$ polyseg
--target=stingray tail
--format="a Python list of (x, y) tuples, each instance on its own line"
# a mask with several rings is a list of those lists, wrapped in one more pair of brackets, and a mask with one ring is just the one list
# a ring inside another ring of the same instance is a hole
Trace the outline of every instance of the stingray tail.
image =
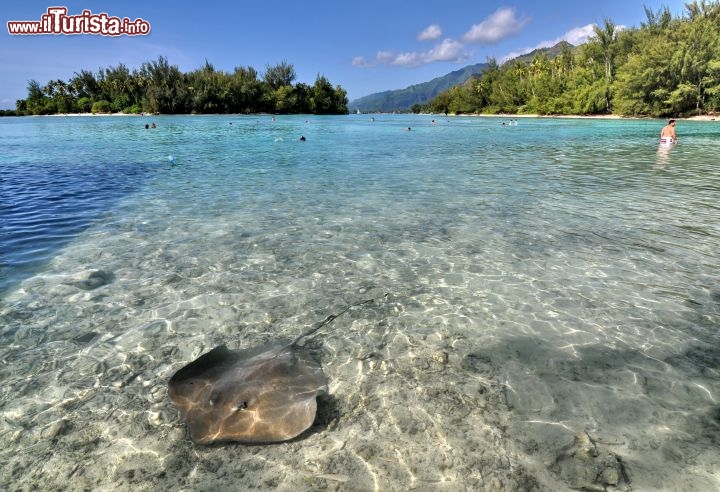
[(386, 299), (390, 295), (386, 292), (383, 296), (364, 300), (350, 305), (338, 313), (331, 314), (316, 326), (299, 336), (293, 341), (291, 345), (297, 345), (298, 342), (304, 338), (309, 337), (328, 325), (337, 318), (354, 308)]

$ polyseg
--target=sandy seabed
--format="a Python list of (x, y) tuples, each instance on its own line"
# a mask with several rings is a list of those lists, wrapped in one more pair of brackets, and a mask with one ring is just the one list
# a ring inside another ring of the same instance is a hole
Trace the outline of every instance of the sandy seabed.
[[(332, 250), (318, 251), (303, 259), (319, 266), (310, 276), (279, 282), (273, 278), (296, 260), (257, 250), (245, 257), (231, 250), (208, 252), (196, 244), (190, 252), (181, 243), (136, 237), (130, 232), (66, 250), (45, 273), (26, 280), (0, 312), (4, 336), (14, 340), (2, 348), (2, 439), (0, 481), (7, 490), (249, 490), (505, 490), (509, 491), (616, 490), (712, 490), (720, 460), (712, 443), (717, 431), (698, 441), (696, 428), (682, 420), (667, 428), (678, 401), (691, 395), (701, 408), (708, 408), (708, 392), (689, 381), (668, 390), (667, 383), (675, 377), (660, 360), (641, 383), (645, 397), (623, 396), (623, 388), (634, 385), (632, 368), (653, 363), (645, 355), (588, 349), (576, 359), (559, 356), (559, 350), (528, 335), (501, 340), (479, 327), (496, 321), (489, 311), (479, 316), (452, 299), (467, 288), (461, 277), (445, 273), (442, 287), (419, 286), (412, 292), (386, 292), (378, 284), (394, 285), (384, 274), (383, 260), (357, 257), (357, 268), (366, 274), (349, 280), (346, 297), (333, 299)], [(291, 442), (268, 445), (194, 445), (167, 394), (167, 381), (178, 368), (220, 343), (244, 349), (282, 338), (291, 339), (331, 314), (363, 299), (378, 299), (344, 313), (307, 343), (329, 379), (329, 395), (320, 398), (317, 422), (305, 433)], [(419, 272), (430, 271), (432, 250), (421, 251), (409, 266)], [(510, 291), (520, 285), (499, 271), (496, 278)], [(712, 428), (717, 412), (698, 419), (694, 426)], [(482, 302), (496, 302), (501, 289), (480, 294)], [(710, 378), (715, 377), (712, 352), (705, 351)], [(225, 269), (200, 268), (200, 262), (237, 266)], [(549, 325), (552, 318), (537, 317), (531, 324)], [(194, 228), (188, 234), (214, 234)], [(591, 408), (600, 413), (592, 416), (581, 413)]]

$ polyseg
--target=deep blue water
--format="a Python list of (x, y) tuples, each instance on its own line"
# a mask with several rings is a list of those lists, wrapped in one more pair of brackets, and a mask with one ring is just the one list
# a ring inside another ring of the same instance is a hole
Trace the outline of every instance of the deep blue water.
[(0, 266), (0, 294), (9, 288), (21, 278), (37, 270), (64, 246), (94, 222), (102, 217), (102, 213), (111, 209), (116, 202), (142, 185), (152, 171), (145, 163), (115, 163), (111, 160), (83, 162), (63, 162), (48, 154), (46, 162), (17, 162), (3, 165), (0, 180)]

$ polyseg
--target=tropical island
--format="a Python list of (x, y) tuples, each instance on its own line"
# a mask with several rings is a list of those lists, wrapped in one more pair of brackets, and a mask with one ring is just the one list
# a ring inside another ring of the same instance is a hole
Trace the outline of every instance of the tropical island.
[(491, 59), (481, 74), (440, 94), (425, 105), (414, 105), (413, 111), (461, 113), (584, 115), (613, 114), (628, 116), (690, 116), (720, 111), (720, 4), (703, 1), (686, 4), (684, 17), (673, 17), (667, 7), (655, 12), (645, 7), (647, 21), (634, 28), (620, 28), (607, 18), (602, 26), (595, 26), (595, 36), (587, 43), (577, 47), (562, 42), (554, 52), (540, 51), (529, 60), (517, 59), (501, 65)]
[(162, 56), (156, 60), (143, 63), (140, 69), (131, 70), (123, 64), (102, 69), (95, 74), (88, 70), (81, 70), (68, 81), (52, 80), (43, 85), (35, 80), (28, 81), (28, 98), (17, 101), (15, 111), (5, 111), (6, 115), (40, 115), (78, 113), (104, 114), (113, 113), (137, 114), (146, 113), (181, 114), (212, 114), (223, 113), (344, 114), (348, 112), (346, 91), (339, 85), (334, 87), (326, 77), (318, 74), (314, 84), (295, 83), (296, 73), (293, 65), (284, 61), (274, 66), (267, 66), (262, 76), (252, 67), (236, 67), (232, 73), (216, 69), (207, 60), (202, 68), (185, 73)]
[(646, 117), (711, 115), (720, 109), (720, 5), (716, 2), (701, 2), (685, 3), (685, 13), (675, 18), (666, 7), (655, 11), (645, 7), (646, 20), (638, 27), (619, 26), (607, 18), (601, 26), (595, 26), (594, 34), (587, 43), (576, 47), (563, 41), (499, 62), (491, 57), (487, 62), (467, 66), (437, 78), (402, 89), (384, 91), (359, 98), (348, 103), (352, 111), (469, 114), (560, 115), (601, 115)]

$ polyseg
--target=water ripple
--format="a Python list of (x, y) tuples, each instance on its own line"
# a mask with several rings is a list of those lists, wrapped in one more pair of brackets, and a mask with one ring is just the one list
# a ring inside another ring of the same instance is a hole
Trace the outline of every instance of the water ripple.
[(2, 177), (0, 184), (0, 294), (18, 281), (25, 274), (50, 259), (57, 250), (70, 241), (97, 219), (102, 211), (110, 209), (113, 204), (140, 186), (147, 179), (148, 166), (142, 164), (90, 163), (35, 162), (2, 165)]

